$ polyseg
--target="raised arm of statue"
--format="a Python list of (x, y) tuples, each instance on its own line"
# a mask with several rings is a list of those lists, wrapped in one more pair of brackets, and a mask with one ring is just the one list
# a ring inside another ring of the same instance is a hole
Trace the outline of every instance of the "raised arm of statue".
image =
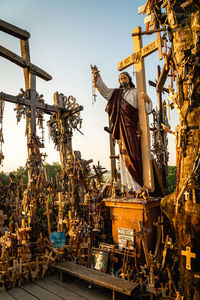
[(109, 100), (111, 98), (113, 91), (113, 89), (107, 87), (105, 83), (103, 81), (99, 73), (99, 71), (96, 65), (92, 66), (93, 65), (89, 65), (91, 66), (92, 76), (93, 87), (95, 87), (103, 97), (107, 100)]
[(92, 66), (91, 64), (90, 66), (92, 75), (92, 79), (93, 87), (96, 88), (96, 81), (99, 74), (99, 71), (96, 65)]

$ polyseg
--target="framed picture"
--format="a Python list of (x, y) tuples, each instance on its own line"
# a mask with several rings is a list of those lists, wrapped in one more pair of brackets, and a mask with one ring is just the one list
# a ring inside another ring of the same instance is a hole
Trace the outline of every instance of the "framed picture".
[(55, 245), (55, 248), (57, 248), (61, 247), (65, 245), (65, 232), (51, 232), (50, 236), (51, 242), (52, 244), (54, 241)]
[(105, 250), (109, 252), (113, 251), (115, 247), (115, 245), (111, 244), (109, 244), (101, 242), (100, 244), (99, 242), (99, 247), (101, 250)]
[(93, 268), (101, 272), (106, 273), (107, 269), (108, 257), (109, 254), (107, 250), (103, 250), (98, 248), (92, 248), (92, 262)]

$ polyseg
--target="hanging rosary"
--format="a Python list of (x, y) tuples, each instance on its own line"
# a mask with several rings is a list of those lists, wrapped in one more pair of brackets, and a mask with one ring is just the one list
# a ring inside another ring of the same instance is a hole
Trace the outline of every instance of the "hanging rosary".
[(96, 101), (97, 94), (96, 93), (96, 87), (97, 89), (96, 85), (96, 82), (97, 74), (99, 74), (99, 72), (96, 65), (92, 66), (93, 65), (90, 65), (92, 73), (92, 103), (93, 105)]

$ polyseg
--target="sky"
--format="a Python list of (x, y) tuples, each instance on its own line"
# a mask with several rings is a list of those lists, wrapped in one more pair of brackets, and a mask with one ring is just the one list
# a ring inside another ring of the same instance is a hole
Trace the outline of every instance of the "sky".
[[(118, 76), (117, 63), (133, 53), (133, 43), (131, 33), (136, 26), (141, 26), (145, 31), (144, 15), (138, 15), (137, 8), (143, 4), (145, 0), (56, 0), (0, 0), (0, 18), (5, 21), (29, 32), (31, 36), (29, 40), (31, 62), (44, 70), (52, 76), (52, 80), (47, 82), (37, 77), (37, 92), (44, 95), (45, 102), (53, 105), (53, 94), (57, 91), (67, 96), (71, 95), (75, 97), (78, 103), (83, 106), (84, 110), (81, 114), (83, 121), (82, 129), (83, 135), (75, 131), (72, 142), (73, 150), (80, 150), (83, 159), (92, 159), (96, 165), (99, 160), (102, 166), (110, 170), (109, 147), (109, 134), (103, 130), (108, 124), (108, 117), (105, 111), (106, 100), (98, 94), (96, 102), (92, 105), (92, 87), (90, 65), (96, 64), (104, 81), (108, 87), (118, 88)], [(3, 152), (5, 157), (0, 171), (8, 172), (16, 169), (20, 166), (25, 166), (27, 155), (27, 150), (25, 132), (25, 119), (17, 125), (16, 119), (15, 104), (5, 103), (3, 123), (3, 133), (4, 137)], [(0, 91), (16, 96), (24, 86), (23, 69), (0, 56)], [(145, 59), (145, 64), (147, 88), (147, 92), (153, 103), (153, 107), (158, 106), (158, 100), (155, 88), (148, 86), (148, 80), (156, 81), (157, 75), (157, 65), (163, 66), (163, 61), (159, 61), (157, 51)], [(47, 155), (46, 162), (51, 163), (60, 161), (58, 152), (49, 138), (48, 131), (46, 124), (50, 116), (45, 116), (45, 147), (44, 151)], [(0, 44), (19, 55), (20, 55), (20, 40), (0, 31)], [(174, 137), (169, 135), (169, 165), (175, 165), (175, 150)], [(176, 112), (172, 110), (170, 122), (172, 130), (179, 121)], [(143, 46), (156, 39), (156, 34), (149, 36), (143, 36)], [(135, 84), (134, 70), (132, 66), (126, 69), (133, 78)], [(166, 93), (163, 99), (167, 98)]]

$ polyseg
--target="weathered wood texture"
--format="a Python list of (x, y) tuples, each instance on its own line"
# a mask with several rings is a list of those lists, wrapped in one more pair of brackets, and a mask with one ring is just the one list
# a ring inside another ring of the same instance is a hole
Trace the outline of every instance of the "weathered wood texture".
[(75, 264), (71, 262), (67, 261), (62, 261), (64, 262), (59, 262), (55, 267), (56, 270), (62, 272), (67, 273), (85, 280), (94, 284), (96, 284), (119, 292), (127, 295), (131, 295), (131, 293), (138, 285), (139, 284), (135, 283), (118, 278), (112, 276), (83, 266)]
[(40, 68), (35, 65), (31, 63), (28, 63), (25, 59), (21, 57), (9, 50), (2, 46), (0, 46), (0, 55), (5, 58), (16, 64), (21, 67), (25, 68), (28, 67), (31, 71), (32, 72), (39, 77), (47, 81), (51, 80), (52, 79), (51, 75), (50, 75), (46, 72)]
[[(79, 295), (80, 298), (80, 296), (84, 298), (84, 299), (93, 300), (102, 300), (102, 299), (106, 300), (110, 300), (112, 295), (112, 291), (102, 288), (103, 287), (88, 288), (89, 285), (88, 282), (78, 279), (80, 278), (75, 278), (69, 275), (64, 276), (64, 281), (60, 281), (59, 277), (55, 274), (47, 277), (47, 280), (64, 288), (76, 294), (77, 296), (77, 300)], [(124, 295), (123, 295), (119, 294), (123, 297), (129, 297)]]
[[(124, 200), (113, 199), (110, 201), (105, 201), (106, 206), (110, 207), (110, 218), (112, 221), (112, 234), (114, 243), (118, 246), (118, 228), (123, 228), (132, 229), (139, 233), (139, 227), (138, 222), (142, 222), (149, 231), (147, 234), (147, 242), (149, 250), (153, 250), (154, 246), (155, 246), (153, 222), (157, 221), (158, 216), (160, 212), (160, 200), (156, 198), (156, 201), (149, 200), (145, 201), (141, 199), (134, 199), (128, 198), (130, 199)], [(137, 250), (140, 254), (142, 250), (141, 247), (141, 237), (136, 237)]]
[(0, 300), (13, 300), (17, 298), (14, 298), (7, 293), (8, 292), (2, 292), (4, 293), (0, 293)]
[(7, 291), (8, 295), (14, 298), (15, 299), (20, 299), (33, 300), (38, 299), (21, 288), (15, 288)]
[(46, 289), (45, 289), (41, 287), (35, 283), (30, 283), (32, 284), (29, 284), (22, 286), (22, 289), (27, 292), (39, 299), (48, 300), (58, 300), (62, 299), (62, 298), (53, 293), (52, 293)]
[[(28, 65), (29, 65), (31, 61), (30, 60), (30, 55), (29, 42), (28, 40), (24, 41), (25, 40), (20, 40), (21, 51), (21, 55), (24, 60), (25, 60)], [(25, 90), (28, 90), (29, 88), (29, 71), (28, 67), (25, 67), (24, 70), (25, 87)]]
[(11, 35), (23, 40), (28, 40), (26, 39), (30, 38), (30, 33), (18, 27), (8, 23), (2, 20), (0, 20), (0, 30)]
[[(141, 94), (142, 92), (146, 93), (146, 81), (144, 61), (144, 56), (140, 60), (135, 66), (137, 89), (138, 104), (139, 118), (140, 128), (142, 132), (141, 137), (141, 149), (142, 153), (143, 173), (143, 179), (144, 185), (150, 189), (153, 192), (155, 188), (154, 184), (154, 180), (152, 162), (151, 158), (150, 139), (149, 118), (146, 109), (146, 105), (143, 99)], [(133, 36), (133, 42), (134, 52), (142, 51), (141, 50), (143, 47), (141, 38), (137, 36)], [(138, 26), (131, 33), (140, 33), (142, 28)]]
[[(80, 300), (84, 298), (78, 294), (71, 291), (52, 281), (50, 281), (46, 279), (43, 280), (35, 282), (37, 283), (35, 284), (39, 286), (42, 288), (47, 290), (52, 293), (57, 295), (63, 299), (69, 300), (67, 299), (74, 300)], [(61, 282), (60, 280), (59, 282)]]
[[(94, 286), (90, 286), (90, 289), (88, 282), (75, 278), (71, 276), (65, 276), (65, 281), (60, 281), (58, 274), (53, 274), (41, 280), (37, 280), (30, 284), (22, 285), (21, 287), (9, 290), (6, 292), (0, 293), (0, 300), (32, 300), (36, 299), (43, 300), (61, 299), (76, 300), (108, 300), (112, 299), (112, 292), (109, 290), (102, 287)], [(116, 300), (127, 300), (131, 297), (117, 293), (116, 292), (115, 297)]]
[[(15, 96), (11, 95), (1, 92), (0, 93), (0, 100), (1, 100), (12, 103), (19, 104), (26, 106), (31, 106), (31, 102), (30, 99), (25, 99), (19, 98)], [(61, 110), (60, 108), (53, 105), (46, 104), (41, 102), (37, 102), (36, 104), (36, 108), (43, 110), (45, 113), (50, 114), (54, 112), (59, 112)], [(62, 111), (64, 112), (66, 111), (67, 113), (67, 109), (64, 109), (63, 107)]]

